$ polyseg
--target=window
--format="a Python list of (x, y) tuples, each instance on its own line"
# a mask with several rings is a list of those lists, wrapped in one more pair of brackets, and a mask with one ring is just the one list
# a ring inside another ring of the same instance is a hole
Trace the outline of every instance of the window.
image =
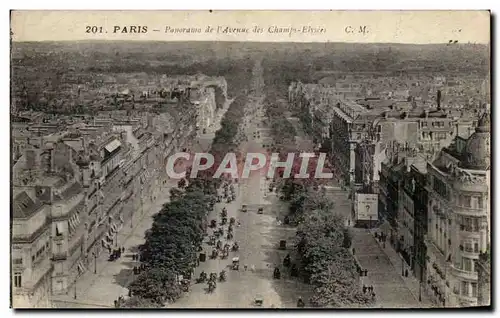
[(471, 202), (470, 207), (477, 209), (482, 209), (483, 207), (482, 201), (480, 196), (474, 196), (472, 197), (471, 198)]
[(462, 281), (461, 284), (461, 295), (468, 296), (468, 283), (464, 281)]
[(470, 272), (472, 271), (472, 260), (464, 257), (463, 259), (462, 257), (462, 270)]
[(478, 285), (477, 283), (471, 283), (471, 289), (472, 297), (478, 297), (477, 293), (478, 293), (477, 289)]
[(427, 122), (422, 122), (421, 125), (422, 123), (422, 127), (427, 127)]
[(470, 196), (462, 195), (459, 198), (459, 202), (460, 206), (465, 207), (471, 207), (471, 198)]
[(61, 233), (59, 226), (61, 225), (57, 224), (56, 225), (56, 236), (61, 236), (62, 235), (62, 231)]
[(22, 265), (23, 261), (22, 263), (22, 258), (14, 258), (13, 260), (13, 264), (16, 265)]
[(464, 245), (464, 249), (465, 251), (470, 253), (473, 252), (472, 243), (470, 242), (465, 242)]
[(14, 286), (20, 288), (18, 287), (22, 287), (22, 277), (21, 273), (15, 273), (14, 276)]
[(57, 274), (62, 274), (63, 272), (63, 263), (56, 263), (55, 265), (55, 269)]
[(474, 251), (475, 253), (479, 253), (479, 244), (480, 243), (476, 242), (474, 244)]

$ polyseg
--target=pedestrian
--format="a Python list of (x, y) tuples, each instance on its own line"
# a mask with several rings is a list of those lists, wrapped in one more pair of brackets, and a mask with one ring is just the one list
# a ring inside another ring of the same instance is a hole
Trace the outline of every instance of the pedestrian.
[(364, 284), (362, 289), (363, 291), (363, 293), (366, 293), (367, 289), (367, 288)]
[(128, 293), (128, 297), (132, 297), (132, 292), (129, 288)]
[(244, 270), (247, 271), (247, 264), (244, 265)]
[(255, 268), (256, 270), (255, 265), (252, 264), (251, 267), (251, 271), (254, 272), (255, 272)]
[(352, 254), (355, 255), (355, 248), (352, 248)]
[(374, 234), (375, 238), (378, 238), (378, 233), (376, 231)]

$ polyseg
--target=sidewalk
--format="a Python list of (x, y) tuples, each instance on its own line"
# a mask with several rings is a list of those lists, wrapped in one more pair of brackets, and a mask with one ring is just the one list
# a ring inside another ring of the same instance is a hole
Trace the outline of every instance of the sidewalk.
[(410, 308), (429, 307), (418, 301), (418, 293), (414, 294), (409, 288), (403, 280), (400, 274), (400, 265), (392, 263), (388, 256), (384, 252), (375, 241), (372, 234), (368, 229), (356, 228), (351, 228), (352, 238), (352, 246), (355, 250), (354, 256), (363, 270), (367, 270), (367, 276), (361, 276), (361, 286), (373, 286), (376, 297), (376, 304), (372, 307), (381, 308)]
[[(391, 245), (387, 241), (384, 249), (384, 244), (375, 238), (375, 232), (381, 233), (379, 228), (374, 228), (370, 230), (370, 231), (374, 239), (380, 248), (389, 259), (391, 263), (396, 269), (405, 283), (408, 288), (417, 299), (419, 294), (420, 284), (417, 278), (413, 276), (413, 274), (411, 270), (404, 260), (402, 259), (401, 255), (396, 252)], [(421, 299), (421, 303), (423, 306), (430, 307), (434, 306), (433, 302), (430, 299), (422, 287)], [(397, 270), (404, 266), (404, 269), (408, 269), (408, 277), (405, 277), (402, 272), (404, 270)]]
[[(125, 253), (123, 253), (121, 258), (112, 262), (108, 261), (109, 254), (105, 249), (97, 259), (96, 264), (93, 258), (89, 263), (87, 271), (79, 278), (75, 284), (68, 289), (68, 293), (64, 295), (56, 295), (52, 297), (53, 301), (57, 307), (82, 307), (77, 304), (85, 304), (96, 307), (113, 307), (113, 301), (121, 295), (125, 296), (128, 292), (127, 286), (133, 280), (132, 269), (135, 264), (132, 260), (131, 255), (137, 252), (136, 247), (144, 242), (144, 234), (151, 226), (153, 221), (152, 216), (158, 212), (165, 203), (169, 201), (169, 190), (177, 185), (174, 179), (159, 190), (165, 194), (161, 196), (154, 202), (145, 203), (143, 208), (144, 214), (138, 212), (132, 220), (130, 219), (125, 222), (117, 235), (118, 246), (125, 248)], [(97, 274), (95, 274), (95, 265), (97, 265)], [(74, 303), (74, 306), (70, 306), (69, 303)], [(75, 287), (76, 289), (76, 300), (75, 297)]]

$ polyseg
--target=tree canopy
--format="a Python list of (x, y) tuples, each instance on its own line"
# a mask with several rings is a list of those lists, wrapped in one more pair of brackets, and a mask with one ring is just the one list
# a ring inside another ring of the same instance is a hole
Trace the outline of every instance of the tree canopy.
[[(170, 189), (170, 202), (164, 205), (160, 211), (154, 215), (152, 227), (145, 234), (145, 242), (139, 248), (142, 261), (146, 266), (146, 270), (139, 275), (129, 287), (132, 293), (133, 297), (126, 301), (125, 307), (150, 307), (161, 306), (166, 302), (173, 302), (181, 296), (182, 292), (177, 277), (191, 271), (195, 264), (197, 256), (197, 249), (201, 245), (207, 225), (207, 215), (211, 208), (216, 196), (220, 180), (212, 178), (213, 171), (205, 171), (197, 178), (178, 181), (179, 188)], [(215, 169), (225, 153), (233, 150), (236, 146), (233, 142), (243, 115), (243, 107), (246, 102), (246, 97), (241, 97), (232, 102), (221, 123), (221, 128), (217, 131), (211, 147), (211, 152), (216, 159)]]
[(300, 223), (297, 230), (295, 245), (301, 261), (300, 268), (311, 284), (315, 286), (315, 293), (311, 300), (313, 305), (323, 307), (363, 306), (371, 303), (374, 299), (370, 295), (363, 293), (360, 287), (359, 274), (353, 256), (348, 250), (351, 244), (351, 237), (342, 217), (334, 212), (335, 207), (333, 202), (319, 191), (304, 188), (302, 192), (297, 192), (292, 200), (291, 208), (295, 216), (300, 217)]

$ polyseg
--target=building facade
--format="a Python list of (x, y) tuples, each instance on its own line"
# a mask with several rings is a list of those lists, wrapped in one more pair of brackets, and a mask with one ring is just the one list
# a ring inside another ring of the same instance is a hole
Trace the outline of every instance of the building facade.
[(427, 288), (437, 304), (448, 307), (461, 306), (474, 306), (478, 304), (478, 274), (475, 268), (481, 253), (488, 251), (490, 242), (490, 123), (489, 114), (485, 114), (480, 119), (475, 133), (467, 139), (458, 138), (453, 146), (442, 151), (434, 162), (428, 164), (427, 190), (429, 194), (428, 209), (429, 222), (426, 241), (427, 251)]
[[(120, 246), (117, 235), (128, 221), (131, 227), (140, 220), (148, 207), (160, 195), (168, 179), (165, 167), (165, 159), (175, 151), (189, 151), (196, 134), (196, 125), (200, 118), (213, 116), (206, 112), (207, 104), (201, 108), (182, 97), (183, 107), (172, 107), (166, 112), (154, 113), (146, 111), (114, 111), (93, 116), (74, 116), (67, 118), (61, 117), (54, 129), (29, 131), (26, 137), (17, 132), (14, 148), (18, 152), (12, 168), (13, 182), (12, 283), (14, 307), (49, 307), (58, 296), (71, 293), (80, 276), (89, 271), (98, 272), (96, 258)], [(214, 88), (202, 91), (202, 98), (215, 103)], [(31, 128), (40, 124), (36, 122), (23, 124)], [(205, 124), (214, 118), (204, 120)]]

